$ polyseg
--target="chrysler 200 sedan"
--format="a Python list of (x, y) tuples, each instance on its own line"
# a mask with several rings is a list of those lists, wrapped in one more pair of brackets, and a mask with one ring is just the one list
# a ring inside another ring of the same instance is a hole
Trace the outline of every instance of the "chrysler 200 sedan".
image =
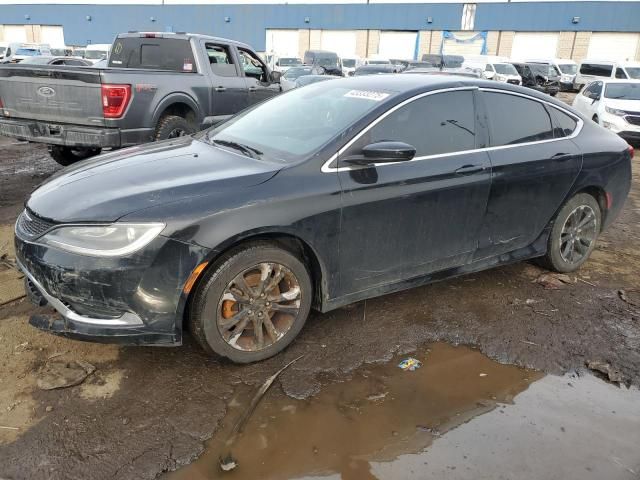
[(573, 272), (587, 260), (601, 231), (618, 216), (630, 188), (632, 150), (624, 141), (560, 102), (529, 89), (489, 81), (452, 76), (384, 75), (334, 80), (297, 89), (249, 109), (219, 127), (195, 135), (114, 152), (64, 170), (33, 192), (16, 224), (16, 252), (31, 298), (54, 307), (61, 315), (35, 314), (29, 322), (42, 329), (70, 337), (138, 344), (180, 344), (187, 328), (205, 349), (240, 363), (268, 358), (286, 347), (301, 330), (312, 307), (323, 312), (360, 300), (507, 263), (536, 258), (551, 270)]

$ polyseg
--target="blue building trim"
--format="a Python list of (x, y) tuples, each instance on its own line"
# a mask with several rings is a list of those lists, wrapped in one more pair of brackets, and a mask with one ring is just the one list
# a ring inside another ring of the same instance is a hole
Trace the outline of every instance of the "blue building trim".
[[(65, 39), (68, 44), (110, 43), (116, 33), (132, 30), (161, 31), (184, 31), (209, 34), (244, 41), (258, 50), (265, 50), (265, 29), (272, 28), (312, 29), (357, 29), (458, 31), (460, 27), (463, 3), (450, 4), (363, 4), (177, 5), (70, 5), (41, 4), (2, 5), (0, 12), (0, 24), (31, 24), (60, 25), (64, 27)], [(587, 2), (572, 2), (480, 3), (476, 6), (475, 31), (496, 30), (537, 31), (605, 31), (640, 32), (640, 2)], [(579, 24), (572, 23), (572, 17), (580, 17)], [(431, 17), (433, 23), (427, 23), (427, 17)]]

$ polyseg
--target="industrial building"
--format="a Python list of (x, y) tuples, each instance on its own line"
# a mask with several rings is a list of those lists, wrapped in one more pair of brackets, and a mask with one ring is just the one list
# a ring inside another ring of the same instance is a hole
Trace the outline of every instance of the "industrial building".
[(47, 4), (43, 3), (0, 5), (0, 42), (23, 41), (48, 43), (52, 46), (109, 43), (119, 31), (185, 31), (209, 34), (244, 41), (259, 51), (276, 53), (282, 56), (301, 56), (306, 49), (324, 49), (336, 51), (342, 56), (368, 57), (375, 55), (393, 58), (420, 58), (423, 53), (483, 53), (521, 59), (533, 57), (558, 57), (579, 60), (586, 57), (619, 60), (640, 60), (640, 2), (618, 1), (570, 1), (443, 3), (418, 3), (374, 2), (328, 3), (322, 2), (296, 3), (170, 2), (160, 0), (154, 3)]

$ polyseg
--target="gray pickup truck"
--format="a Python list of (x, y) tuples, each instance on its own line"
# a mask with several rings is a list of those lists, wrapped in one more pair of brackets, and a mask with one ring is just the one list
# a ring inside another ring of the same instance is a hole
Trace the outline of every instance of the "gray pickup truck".
[(119, 148), (189, 134), (225, 120), (245, 108), (280, 92), (280, 73), (271, 71), (248, 45), (229, 40), (197, 34), (169, 33), (129, 33), (118, 35), (113, 43), (107, 68), (15, 64), (0, 66), (0, 134), (18, 139), (48, 144), (51, 155), (59, 164), (66, 165), (99, 153), (102, 148)]

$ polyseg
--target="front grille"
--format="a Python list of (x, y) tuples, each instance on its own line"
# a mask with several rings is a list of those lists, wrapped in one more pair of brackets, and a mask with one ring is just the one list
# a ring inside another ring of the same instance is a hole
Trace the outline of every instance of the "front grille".
[(56, 225), (54, 223), (40, 218), (24, 210), (17, 220), (16, 227), (16, 231), (20, 236), (29, 240), (33, 240), (41, 236)]
[(625, 119), (627, 122), (633, 125), (639, 125), (640, 127), (640, 116), (626, 116)]

